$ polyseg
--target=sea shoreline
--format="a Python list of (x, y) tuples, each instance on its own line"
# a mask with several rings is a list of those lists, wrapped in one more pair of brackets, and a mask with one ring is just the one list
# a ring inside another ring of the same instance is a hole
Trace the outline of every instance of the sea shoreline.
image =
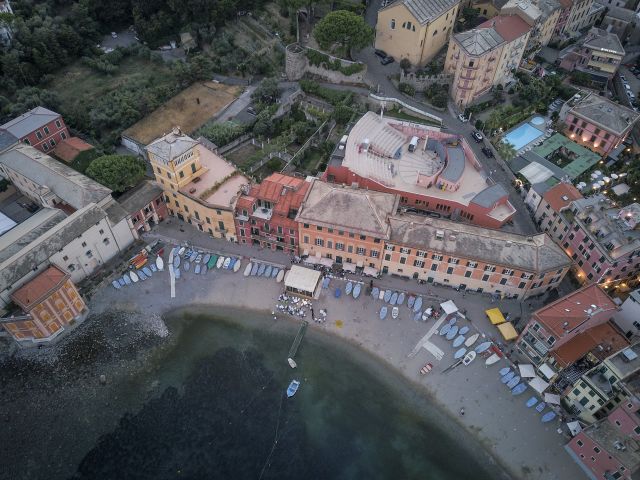
[[(425, 395), (486, 449), (486, 461), (492, 462), (504, 472), (503, 477), (533, 479), (582, 478), (579, 469), (562, 449), (565, 439), (555, 432), (555, 424), (542, 426), (537, 418), (524, 419), (530, 412), (522, 405), (528, 396), (514, 397), (500, 383), (497, 374), (499, 367), (505, 366), (504, 360), (489, 369), (479, 362), (463, 370), (459, 368), (448, 374), (441, 373), (452, 360), (450, 346), (440, 338), (432, 339), (447, 354), (442, 362), (437, 362), (431, 354), (423, 349), (414, 358), (407, 355), (424, 335), (433, 322), (414, 322), (406, 307), (398, 320), (381, 322), (376, 316), (380, 304), (362, 296), (358, 301), (350, 297), (334, 300), (331, 290), (326, 290), (314, 304), (316, 312), (322, 307), (328, 310), (327, 322), (323, 324), (310, 323), (310, 328), (315, 332), (326, 335), (329, 342), (337, 337), (345, 342), (352, 351), (359, 350), (415, 387), (414, 394)], [(157, 275), (143, 283), (120, 291), (106, 287), (97, 292), (90, 305), (94, 313), (110, 310), (115, 303), (132, 311), (152, 313), (165, 318), (187, 309), (193, 311), (216, 308), (215, 316), (236, 317), (229, 313), (245, 310), (264, 316), (270, 328), (283, 320), (288, 325), (295, 326), (295, 319), (276, 311), (275, 304), (283, 286), (275, 281), (222, 271), (214, 271), (204, 278), (187, 272), (176, 284), (177, 298), (171, 299), (169, 295), (169, 274)], [(424, 378), (417, 371), (426, 362), (434, 363), (434, 370)], [(470, 307), (484, 308), (476, 298), (471, 297)], [(465, 417), (459, 417), (460, 408), (465, 408)], [(469, 325), (480, 323), (475, 315)], [(331, 284), (340, 285), (341, 280), (335, 279)]]

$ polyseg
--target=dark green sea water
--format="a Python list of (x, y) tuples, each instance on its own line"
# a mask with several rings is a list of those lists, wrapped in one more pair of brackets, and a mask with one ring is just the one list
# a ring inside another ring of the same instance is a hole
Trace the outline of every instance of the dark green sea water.
[[(113, 431), (103, 436), (83, 459), (74, 478), (91, 479), (398, 479), (493, 479), (501, 476), (484, 451), (452, 420), (435, 408), (423, 392), (362, 352), (358, 352), (337, 339), (309, 331), (297, 356), (298, 368), (293, 370), (287, 365), (286, 358), (296, 328), (259, 328), (260, 322), (250, 322), (251, 328), (208, 316), (177, 313), (168, 321), (173, 340), (170, 347), (159, 352), (147, 375), (160, 383), (158, 394), (134, 414), (126, 414)], [(285, 399), (285, 389), (293, 377), (301, 380), (302, 384), (295, 398)]]

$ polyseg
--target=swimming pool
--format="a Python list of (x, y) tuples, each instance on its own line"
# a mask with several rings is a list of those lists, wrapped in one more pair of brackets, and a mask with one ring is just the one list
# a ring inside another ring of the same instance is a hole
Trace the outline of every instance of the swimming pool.
[(503, 140), (506, 143), (511, 143), (517, 151), (528, 144), (543, 136), (543, 132), (534, 127), (528, 123), (524, 123), (506, 135)]

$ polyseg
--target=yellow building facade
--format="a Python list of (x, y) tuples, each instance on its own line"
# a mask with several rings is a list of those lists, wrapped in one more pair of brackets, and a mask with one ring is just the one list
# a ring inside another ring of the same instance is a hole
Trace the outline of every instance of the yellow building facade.
[(157, 182), (162, 185), (169, 213), (216, 238), (223, 238), (237, 242), (235, 231), (234, 214), (235, 204), (244, 186), (249, 185), (249, 180), (240, 173), (235, 167), (202, 144), (186, 135), (177, 128), (170, 133), (156, 140), (146, 147), (147, 153)]
[(431, 60), (446, 44), (452, 32), (459, 6), (459, 0), (446, 0), (442, 1), (424, 0), (403, 0), (392, 4), (378, 12), (376, 28), (375, 48), (382, 50), (397, 60), (408, 59), (414, 66), (423, 66)]

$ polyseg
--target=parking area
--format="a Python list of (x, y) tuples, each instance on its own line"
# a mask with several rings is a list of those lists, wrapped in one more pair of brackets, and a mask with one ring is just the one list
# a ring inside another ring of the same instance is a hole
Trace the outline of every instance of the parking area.
[[(111, 33), (104, 36), (99, 46), (106, 52), (113, 50), (117, 47), (127, 47), (134, 44), (138, 43), (135, 32), (129, 29), (124, 31), (116, 32)], [(112, 34), (115, 33), (115, 36)]]

